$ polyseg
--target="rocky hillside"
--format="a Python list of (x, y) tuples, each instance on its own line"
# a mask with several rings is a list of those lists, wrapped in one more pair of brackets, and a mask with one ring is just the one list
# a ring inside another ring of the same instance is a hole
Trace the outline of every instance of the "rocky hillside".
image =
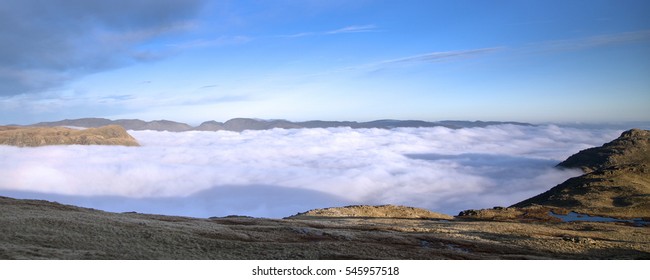
[(614, 223), (523, 223), (512, 221), (477, 221), (388, 218), (369, 218), (269, 219), (234, 217), (202, 219), (129, 213), (112, 213), (36, 200), (22, 200), (0, 197), (0, 259), (283, 259), (287, 260), (321, 259), (650, 259), (650, 246), (646, 228)]
[(513, 207), (526, 207), (534, 205), (539, 205), (559, 207), (581, 213), (586, 214), (624, 218), (645, 218), (650, 219), (650, 131), (634, 129), (625, 132), (618, 138), (602, 146), (581, 151), (558, 165), (563, 167), (580, 168), (589, 173), (568, 180), (544, 193), (513, 205)]
[(421, 219), (435, 219), (450, 220), (454, 218), (448, 215), (434, 212), (424, 209), (412, 207), (389, 205), (376, 206), (358, 205), (353, 206), (337, 207), (311, 210), (291, 217), (289, 218), (319, 218), (326, 217), (331, 218), (352, 217), (375, 218), (398, 218)]
[(622, 133), (620, 137), (599, 147), (590, 148), (579, 152), (571, 156), (557, 166), (568, 168), (580, 168), (587, 173), (596, 170), (620, 165), (631, 164), (643, 164), (650, 163), (650, 130), (631, 129)]
[(81, 130), (63, 127), (29, 127), (7, 126), (0, 126), (0, 145), (9, 145), (23, 147), (31, 147), (49, 145), (110, 145), (139, 146), (138, 142), (130, 135), (126, 131), (123, 127), (116, 125), (110, 125), (96, 128), (90, 128)]

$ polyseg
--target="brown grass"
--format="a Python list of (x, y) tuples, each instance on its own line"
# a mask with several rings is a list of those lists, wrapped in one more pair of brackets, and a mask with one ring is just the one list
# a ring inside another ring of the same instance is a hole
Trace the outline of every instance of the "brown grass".
[(63, 127), (29, 127), (7, 126), (0, 126), (0, 145), (9, 145), (23, 147), (32, 147), (50, 145), (110, 145), (139, 146), (138, 142), (130, 135), (126, 131), (123, 127), (115, 125), (110, 125), (96, 128), (91, 128), (80, 130)]
[(434, 212), (425, 209), (412, 207), (391, 205), (372, 206), (364, 205), (353, 205), (355, 206), (337, 207), (327, 208), (311, 210), (291, 217), (292, 218), (328, 217), (330, 218), (351, 217), (380, 218), (394, 218), (417, 219), (437, 219), (450, 220), (454, 218), (448, 215)]
[(120, 214), (62, 205), (44, 201), (20, 200), (0, 197), (0, 259), (650, 259), (650, 236), (647, 228), (611, 223), (547, 223), (543, 222), (525, 223), (513, 221), (475, 221), (461, 220), (443, 221), (427, 219), (377, 218), (333, 218), (276, 220), (241, 217), (202, 219), (139, 214), (135, 213)]

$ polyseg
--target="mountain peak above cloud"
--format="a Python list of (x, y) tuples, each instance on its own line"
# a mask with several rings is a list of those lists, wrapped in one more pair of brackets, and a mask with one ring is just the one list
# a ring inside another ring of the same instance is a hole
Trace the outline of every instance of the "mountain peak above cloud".
[(571, 156), (559, 164), (560, 167), (573, 168), (580, 168), (587, 172), (622, 164), (641, 163), (650, 163), (650, 130), (632, 129), (622, 133), (620, 137), (600, 147), (596, 147), (583, 150), (578, 153)]
[(396, 120), (388, 119), (365, 122), (347, 121), (324, 121), (318, 120), (299, 122), (293, 122), (286, 120), (266, 120), (250, 118), (237, 118), (231, 119), (223, 123), (212, 120), (201, 123), (199, 126), (193, 127), (188, 124), (166, 120), (144, 121), (136, 119), (127, 119), (111, 120), (103, 118), (82, 118), (80, 119), (67, 119), (59, 121), (49, 122), (42, 122), (31, 125), (34, 126), (65, 126), (88, 127), (98, 127), (112, 124), (119, 125), (128, 130), (144, 130), (167, 131), (175, 132), (196, 130), (197, 131), (216, 131), (223, 130), (240, 132), (246, 130), (264, 130), (278, 128), (290, 129), (295, 128), (317, 128), (348, 127), (356, 129), (361, 128), (373, 128), (388, 129), (402, 127), (435, 127), (439, 126), (456, 129), (459, 128), (480, 127), (484, 127), (492, 125), (507, 124), (531, 126), (532, 124), (516, 122), (453, 121), (448, 121), (430, 122), (418, 120)]
[(620, 137), (599, 147), (592, 148), (581, 151), (558, 165), (562, 167), (581, 168), (588, 173), (581, 176), (572, 178), (546, 192), (513, 205), (513, 207), (523, 207), (538, 205), (560, 207), (581, 213), (612, 217), (631, 218), (650, 218), (650, 130), (631, 129), (622, 133)]

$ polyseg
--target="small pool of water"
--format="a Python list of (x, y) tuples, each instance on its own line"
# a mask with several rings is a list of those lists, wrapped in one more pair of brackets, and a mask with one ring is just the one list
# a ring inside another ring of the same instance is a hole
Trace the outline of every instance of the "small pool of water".
[(608, 217), (596, 216), (592, 216), (578, 213), (574, 212), (570, 212), (566, 215), (556, 214), (551, 211), (549, 214), (554, 217), (559, 218), (564, 222), (582, 221), (595, 222), (625, 222), (632, 223), (638, 226), (645, 226), (650, 224), (650, 221), (645, 221), (639, 218), (631, 219), (620, 219)]

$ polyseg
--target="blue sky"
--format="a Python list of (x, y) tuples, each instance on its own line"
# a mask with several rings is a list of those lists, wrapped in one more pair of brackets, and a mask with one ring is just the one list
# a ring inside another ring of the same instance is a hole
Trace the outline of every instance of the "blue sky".
[(447, 119), (543, 122), (601, 122), (650, 121), (650, 1), (264, 1), (203, 1), (199, 0), (121, 1), (9, 1), (0, 7), (0, 115), (0, 123), (26, 124), (41, 121), (86, 117), (168, 119), (196, 124), (208, 120), (224, 121), (236, 117), (300, 120), (322, 119), (327, 120), (421, 119), (433, 121)]

